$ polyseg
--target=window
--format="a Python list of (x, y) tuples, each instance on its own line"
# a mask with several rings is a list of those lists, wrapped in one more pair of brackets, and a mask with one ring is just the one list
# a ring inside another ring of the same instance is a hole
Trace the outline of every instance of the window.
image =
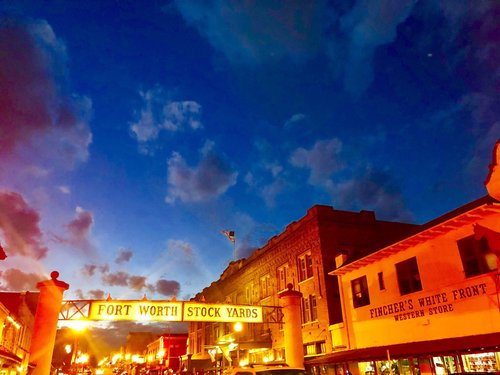
[(481, 237), (481, 239), (476, 240), (473, 235), (457, 241), (457, 243), (466, 278), (482, 274), (487, 273), (497, 268), (496, 261), (496, 256), (491, 251), (486, 237)]
[(314, 342), (305, 344), (304, 347), (304, 355), (312, 355), (326, 353), (326, 348), (325, 341), (320, 341), (318, 342)]
[(314, 295), (309, 295), (309, 296), (302, 298), (302, 322), (305, 323), (317, 320), (317, 303), (316, 296)]
[(270, 296), (271, 292), (270, 283), (270, 276), (268, 275), (264, 275), (260, 280), (260, 287), (261, 299), (263, 299)]
[[(205, 323), (205, 343), (210, 344), (212, 343), (213, 339), (212, 335), (213, 329), (213, 327), (211, 323)], [(172, 347), (172, 346), (173, 345), (169, 346)]]
[(253, 304), (254, 289), (254, 285), (255, 284), (251, 283), (247, 285), (245, 291), (246, 299), (246, 303), (249, 304)]
[(305, 323), (309, 322), (310, 320), (310, 312), (309, 297), (308, 299), (307, 297), (302, 299), (302, 322)]
[(298, 258), (299, 280), (300, 281), (302, 281), (307, 279), (313, 276), (312, 258), (310, 253), (308, 253), (303, 255)]
[(351, 281), (351, 285), (353, 298), (353, 304), (354, 308), (360, 307), (362, 306), (369, 305), (370, 301), (366, 276), (362, 276), (362, 277), (355, 279)]
[(314, 295), (310, 295), (309, 299), (310, 299), (311, 318), (311, 321), (313, 321), (317, 320), (317, 303), (316, 296)]
[(383, 272), (379, 272), (378, 275), (379, 290), (385, 290), (385, 284), (383, 276)]
[(288, 278), (288, 272), (289, 268), (288, 264), (285, 264), (277, 269), (278, 291), (282, 291), (280, 290), (284, 290), (287, 288)]
[(396, 264), (396, 270), (400, 294), (403, 295), (411, 293), (422, 290), (422, 286), (419, 273), (417, 262), (415, 257), (411, 258)]

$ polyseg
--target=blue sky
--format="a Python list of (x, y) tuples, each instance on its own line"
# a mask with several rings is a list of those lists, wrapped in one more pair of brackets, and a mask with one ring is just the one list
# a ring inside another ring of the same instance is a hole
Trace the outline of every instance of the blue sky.
[(493, 147), (500, 134), (499, 99), (499, 3), (495, 1), (275, 1), (20, 1), (0, 1), (0, 241), (9, 257), (0, 263), (0, 288), (8, 290), (34, 290), (34, 284), (56, 269), (70, 286), (65, 299), (102, 298), (140, 299), (145, 294), (151, 299), (188, 299), (218, 278), (233, 257), (233, 246), (220, 230), (235, 230), (237, 258), (246, 257), (317, 203), (345, 210), (374, 210), (379, 219), (423, 223), (486, 194), (484, 186)]

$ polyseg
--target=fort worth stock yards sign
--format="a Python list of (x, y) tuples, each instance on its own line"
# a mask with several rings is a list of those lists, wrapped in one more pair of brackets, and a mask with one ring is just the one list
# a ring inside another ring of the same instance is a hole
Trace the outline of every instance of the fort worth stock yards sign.
[(90, 320), (136, 320), (159, 321), (209, 321), (259, 323), (263, 322), (262, 306), (230, 305), (185, 302), (135, 301), (92, 301), (90, 304), (88, 318)]

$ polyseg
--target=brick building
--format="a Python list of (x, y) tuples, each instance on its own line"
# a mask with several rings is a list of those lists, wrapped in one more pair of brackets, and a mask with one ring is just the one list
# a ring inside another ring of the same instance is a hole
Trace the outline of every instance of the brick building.
[(354, 375), (395, 373), (400, 375), (472, 373), (500, 372), (500, 308), (499, 304), (500, 278), (498, 263), (500, 259), (500, 202), (489, 196), (485, 196), (448, 213), (422, 226), (418, 232), (355, 261), (347, 262), (332, 270), (331, 274), (339, 278), (342, 289), (344, 322), (330, 325), (335, 350), (326, 356), (309, 361), (308, 365), (323, 373), (342, 375), (348, 372)]
[(157, 374), (161, 375), (165, 372), (178, 372), (180, 369), (180, 357), (186, 354), (187, 340), (188, 336), (184, 333), (167, 333), (158, 336), (158, 338), (147, 345), (146, 356), (146, 368), (151, 375)]
[(331, 325), (343, 322), (337, 278), (327, 275), (334, 268), (336, 256), (342, 255), (351, 259), (357, 259), (388, 243), (398, 240), (417, 230), (418, 226), (402, 223), (377, 220), (371, 211), (352, 212), (336, 210), (329, 206), (316, 205), (311, 208), (303, 218), (290, 224), (283, 233), (274, 237), (263, 247), (255, 251), (249, 258), (231, 262), (220, 278), (196, 296), (197, 300), (207, 302), (258, 305), (264, 306), (264, 324), (246, 323), (241, 332), (234, 332), (232, 324), (192, 322), (189, 328), (189, 352), (194, 360), (199, 359), (201, 368), (211, 365), (223, 366), (233, 362), (238, 358), (244, 362), (285, 361), (283, 331), (278, 314), (280, 309), (272, 309), (279, 305), (278, 293), (286, 289), (288, 283), (303, 294), (302, 307), (302, 337), (306, 357), (322, 356), (334, 350), (329, 329)]
[(26, 374), (31, 366), (29, 363), (29, 352), (34, 320), (39, 293), (25, 292), (0, 292), (0, 356), (1, 372), (6, 375), (15, 374)]

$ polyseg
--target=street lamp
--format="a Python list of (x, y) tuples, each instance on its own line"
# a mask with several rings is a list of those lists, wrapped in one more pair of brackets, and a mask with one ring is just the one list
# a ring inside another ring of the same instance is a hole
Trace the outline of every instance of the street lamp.
[(234, 330), (236, 334), (237, 352), (237, 365), (240, 366), (240, 333), (243, 329), (243, 326), (241, 322), (236, 322), (234, 325)]
[[(84, 320), (71, 320), (68, 325), (73, 332), (74, 336), (74, 342), (72, 348), (72, 353), (70, 365), (71, 369), (77, 372), (78, 368), (79, 356), (78, 351), (80, 350), (79, 345), (79, 337), (86, 329), (88, 325), (88, 322)], [(68, 350), (69, 345), (67, 345), (65, 350)]]

